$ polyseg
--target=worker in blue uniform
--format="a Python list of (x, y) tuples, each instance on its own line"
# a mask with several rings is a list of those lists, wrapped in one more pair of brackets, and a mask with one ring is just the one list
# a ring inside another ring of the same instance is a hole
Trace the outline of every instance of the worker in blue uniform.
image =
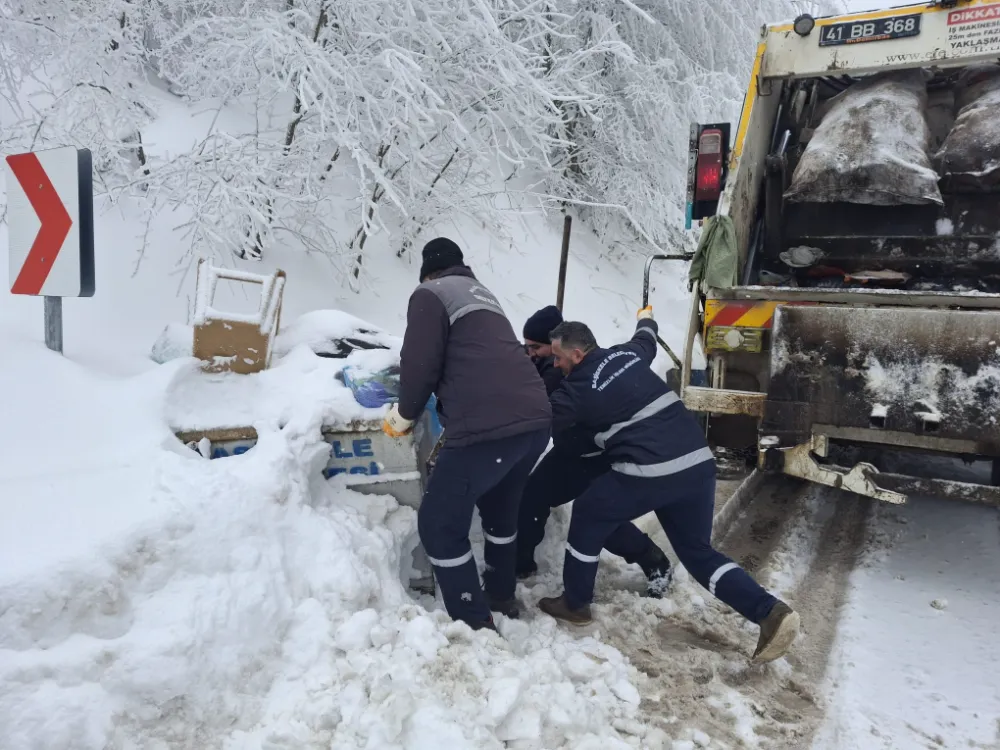
[(711, 546), (716, 474), (714, 457), (695, 418), (650, 367), (656, 352), (657, 325), (648, 306), (639, 312), (636, 332), (628, 343), (608, 349), (599, 348), (590, 329), (581, 322), (564, 322), (550, 333), (556, 366), (565, 374), (561, 387), (551, 395), (554, 438), (561, 432), (581, 429), (591, 432), (612, 466), (610, 471), (596, 479), (574, 503), (564, 564), (564, 594), (539, 601), (541, 610), (560, 620), (575, 625), (589, 625), (599, 555), (608, 537), (623, 524), (654, 511), (680, 561), (700, 585), (761, 628), (753, 659), (757, 662), (773, 661), (786, 653), (799, 632), (799, 615), (756, 583), (741, 567)]
[[(577, 497), (598, 477), (611, 469), (602, 450), (593, 443), (592, 436), (580, 430), (563, 431), (532, 472), (524, 489), (519, 510), (517, 540), (517, 578), (527, 579), (536, 573), (535, 550), (544, 538), (546, 524), (552, 508), (569, 503)], [(668, 589), (672, 578), (671, 563), (664, 553), (651, 539), (632, 523), (624, 523), (607, 537), (605, 547), (609, 552), (641, 567), (647, 578), (647, 595), (660, 598)], [(549, 333), (564, 321), (561, 312), (556, 306), (546, 306), (527, 318), (523, 330), (525, 348), (535, 365), (550, 397), (560, 386), (564, 374), (555, 366)]]

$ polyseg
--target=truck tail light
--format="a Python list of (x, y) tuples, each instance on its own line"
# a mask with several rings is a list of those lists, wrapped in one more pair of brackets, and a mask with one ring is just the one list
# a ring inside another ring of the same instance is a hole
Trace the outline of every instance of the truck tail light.
[(707, 129), (701, 135), (698, 142), (698, 151), (695, 186), (695, 200), (700, 201), (713, 201), (719, 199), (721, 192), (723, 165), (723, 132), (718, 129)]

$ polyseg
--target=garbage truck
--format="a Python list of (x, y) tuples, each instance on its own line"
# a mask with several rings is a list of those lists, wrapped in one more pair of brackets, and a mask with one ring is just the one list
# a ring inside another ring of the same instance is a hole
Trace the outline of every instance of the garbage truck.
[[(739, 122), (692, 125), (687, 192), (687, 224), (701, 223), (703, 231), (692, 271), (688, 331), (681, 359), (680, 389), (684, 404), (704, 417), (713, 443), (747, 451), (759, 467), (895, 504), (919, 493), (994, 504), (1000, 499), (1000, 198), (1000, 0), (941, 1), (817, 19), (809, 15), (762, 29)], [(647, 259), (644, 297), (648, 295), (651, 270), (679, 257), (657, 255)], [(707, 364), (704, 383), (692, 378), (698, 348)]]

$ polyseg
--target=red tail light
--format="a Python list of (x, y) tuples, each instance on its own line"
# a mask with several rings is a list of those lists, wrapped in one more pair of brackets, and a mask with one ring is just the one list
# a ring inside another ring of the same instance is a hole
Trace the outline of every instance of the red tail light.
[(722, 155), (723, 149), (722, 139), (723, 135), (722, 131), (717, 129), (704, 130), (699, 139), (696, 173), (695, 196), (696, 201), (712, 201), (720, 199), (723, 165)]

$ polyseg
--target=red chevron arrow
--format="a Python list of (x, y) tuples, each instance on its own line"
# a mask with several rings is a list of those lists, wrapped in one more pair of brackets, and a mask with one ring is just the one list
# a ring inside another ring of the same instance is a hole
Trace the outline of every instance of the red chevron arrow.
[(72, 225), (72, 220), (35, 153), (7, 156), (7, 163), (20, 184), (40, 221), (40, 228), (23, 265), (11, 289), (14, 294), (39, 295)]

